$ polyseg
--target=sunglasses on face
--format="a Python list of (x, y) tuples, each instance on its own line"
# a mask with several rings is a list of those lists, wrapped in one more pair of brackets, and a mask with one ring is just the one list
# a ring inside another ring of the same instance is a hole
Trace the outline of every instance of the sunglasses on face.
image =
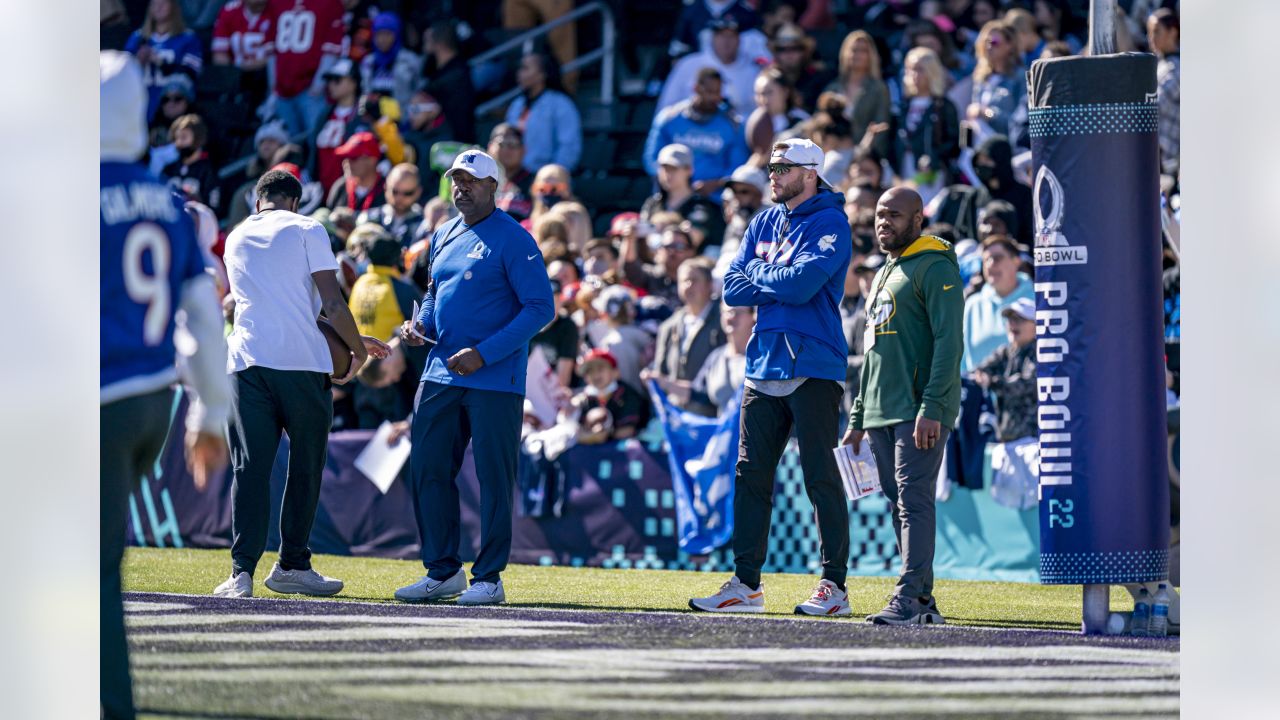
[(662, 244), (659, 248), (672, 252), (683, 252), (691, 250), (688, 244), (681, 242), (674, 243)]
[(770, 175), (778, 175), (780, 176), (788, 174), (793, 169), (799, 167), (814, 167), (817, 165), (812, 163), (800, 164), (776, 163), (767, 164), (767, 170)]
[(496, 144), (501, 148), (508, 149), (517, 149), (522, 147), (522, 143), (518, 141), (504, 141)]
[(163, 101), (167, 103), (178, 102), (187, 102), (187, 97), (180, 95), (170, 95), (163, 97)]
[(567, 184), (559, 182), (553, 183), (542, 183), (534, 187), (532, 190), (535, 194), (543, 195), (554, 194), (563, 196), (568, 194), (568, 188)]
[(419, 189), (417, 187), (407, 190), (403, 190), (394, 188), (390, 189), (393, 196), (402, 197), (406, 197), (411, 196), (417, 193)]
[(802, 46), (784, 46), (777, 49), (778, 54), (782, 53), (799, 52), (802, 50)]

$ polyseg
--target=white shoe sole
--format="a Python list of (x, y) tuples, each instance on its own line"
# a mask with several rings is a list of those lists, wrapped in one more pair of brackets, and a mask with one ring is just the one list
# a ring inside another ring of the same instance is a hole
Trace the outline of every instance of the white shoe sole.
[(247, 592), (226, 590), (227, 591), (216, 591), (212, 593), (212, 596), (222, 598), (252, 598), (252, 591)]
[(803, 615), (819, 617), (846, 617), (852, 614), (851, 609), (848, 605), (824, 610), (818, 607), (802, 604), (796, 606), (794, 612), (797, 615)]
[(497, 605), (501, 604), (505, 604), (506, 600), (504, 596), (500, 596), (492, 599), (480, 599), (474, 600), (461, 598), (460, 596), (457, 602), (458, 605), (467, 606)]
[(867, 617), (866, 622), (871, 624), (900, 626), (909, 625), (942, 625), (946, 623), (940, 616), (926, 613), (923, 613), (906, 620), (893, 620), (876, 616), (871, 616)]
[(276, 581), (271, 578), (264, 580), (264, 585), (274, 592), (281, 594), (299, 594), (317, 597), (329, 597), (339, 594), (344, 588), (344, 584), (339, 584), (335, 589), (319, 589), (309, 586), (297, 583)]
[(717, 613), (762, 613), (766, 610), (763, 605), (738, 604), (725, 607), (706, 607), (699, 605), (697, 600), (689, 600), (689, 607), (695, 611)]

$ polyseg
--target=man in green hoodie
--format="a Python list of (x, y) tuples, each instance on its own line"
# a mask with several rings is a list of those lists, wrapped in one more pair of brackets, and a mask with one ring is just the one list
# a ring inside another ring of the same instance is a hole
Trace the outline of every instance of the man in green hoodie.
[(867, 618), (868, 623), (894, 625), (944, 623), (932, 594), (936, 523), (934, 497), (946, 439), (958, 418), (960, 394), (960, 366), (963, 349), (963, 296), (957, 258), (950, 244), (936, 237), (920, 234), (923, 223), (922, 200), (914, 190), (898, 187), (883, 193), (876, 208), (876, 237), (889, 259), (877, 274), (870, 294), (860, 389), (851, 412), (849, 428), (841, 442), (859, 449), (866, 435), (877, 465), (882, 489), (893, 510), (892, 520), (904, 569), (886, 609)]

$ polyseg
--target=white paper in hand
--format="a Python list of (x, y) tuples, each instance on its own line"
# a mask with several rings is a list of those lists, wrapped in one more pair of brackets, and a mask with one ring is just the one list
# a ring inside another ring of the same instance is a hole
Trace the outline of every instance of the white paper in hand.
[(873, 454), (871, 453), (869, 440), (865, 438), (861, 444), (861, 452), (854, 453), (852, 445), (840, 445), (833, 450), (846, 494), (851, 501), (859, 499), (881, 490), (878, 472)]
[(414, 301), (412, 312), (412, 316), (408, 319), (410, 320), (409, 331), (414, 337), (421, 339), (430, 344), (435, 344), (435, 341), (428, 338), (417, 331), (417, 320), (419, 316), (421, 308), (418, 302)]
[(402, 436), (396, 444), (389, 446), (388, 439), (392, 431), (392, 424), (388, 421), (384, 421), (375, 432), (373, 437), (357, 457), (354, 462), (355, 467), (369, 479), (383, 494), (387, 493), (410, 454), (411, 446), (408, 435)]

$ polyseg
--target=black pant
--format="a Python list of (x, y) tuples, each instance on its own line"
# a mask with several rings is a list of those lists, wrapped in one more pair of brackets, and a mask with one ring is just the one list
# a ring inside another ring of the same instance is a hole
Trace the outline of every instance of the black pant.
[(278, 370), (254, 366), (234, 374), (235, 406), (229, 443), (233, 479), (232, 490), (232, 572), (253, 574), (266, 546), (270, 509), (270, 479), (282, 432), (287, 432), (290, 440), (287, 478), (280, 515), (280, 566), (286, 570), (305, 570), (311, 568), (308, 542), (318, 504), (322, 472), (326, 461), (328, 432), (333, 418), (329, 375), (319, 372)]
[(799, 443), (801, 467), (807, 495), (813, 506), (818, 527), (824, 578), (843, 586), (847, 574), (849, 547), (849, 522), (848, 509), (833, 451), (838, 442), (841, 387), (836, 381), (809, 378), (787, 397), (774, 397), (745, 387), (742, 403), (739, 452), (736, 470), (733, 543), (737, 577), (752, 587), (759, 583), (761, 569), (766, 561), (776, 471), (793, 426)]
[(173, 390), (166, 389), (113, 402), (100, 407), (100, 700), (104, 717), (111, 719), (135, 718), (121, 595), (121, 564), (125, 545), (129, 494), (152, 467), (164, 446), (172, 415)]

